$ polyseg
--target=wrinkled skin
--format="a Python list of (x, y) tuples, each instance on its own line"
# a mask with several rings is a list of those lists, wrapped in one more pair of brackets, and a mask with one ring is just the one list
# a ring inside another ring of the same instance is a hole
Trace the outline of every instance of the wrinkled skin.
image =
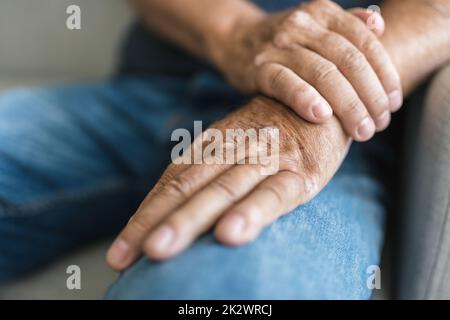
[[(232, 128), (258, 128), (274, 127), (280, 129), (279, 168), (273, 175), (263, 174), (258, 164), (219, 165), (170, 165), (119, 237), (117, 246), (125, 248), (127, 252), (114, 267), (120, 269), (135, 260), (141, 254), (142, 242), (145, 253), (155, 259), (165, 259), (175, 255), (185, 248), (201, 234), (208, 230), (216, 223), (215, 231), (217, 239), (227, 244), (235, 245), (244, 243), (255, 239), (264, 226), (303, 203), (309, 201), (331, 178), (345, 156), (349, 141), (338, 121), (334, 119), (319, 127), (304, 121), (289, 109), (270, 99), (258, 97), (247, 105), (211, 126), (222, 131)], [(334, 155), (335, 159), (329, 159), (330, 155)], [(314, 138), (315, 144), (309, 143)]]
[[(154, 259), (167, 259), (181, 252), (199, 235), (214, 226), (217, 239), (227, 244), (238, 245), (254, 240), (264, 226), (296, 206), (308, 201), (330, 180), (344, 158), (351, 140), (335, 115), (319, 126), (303, 120), (296, 111), (271, 99), (260, 96), (212, 126), (224, 130), (228, 128), (254, 128), (277, 127), (280, 131), (280, 169), (272, 176), (262, 176), (258, 166), (246, 165), (225, 166), (221, 165), (170, 165), (156, 185), (143, 202), (131, 220), (114, 242), (107, 254), (108, 265), (117, 270), (125, 270), (143, 253)], [(446, 0), (425, 1), (421, 0), (396, 1), (385, 0), (382, 7), (387, 28), (381, 40), (385, 48), (393, 60), (401, 79), (403, 91), (408, 94), (433, 72), (450, 60), (450, 2)], [(137, 0), (145, 12), (154, 13), (156, 8), (172, 5), (176, 2), (184, 14), (184, 2), (173, 0), (175, 2)], [(230, 79), (233, 71), (241, 68), (250, 74), (236, 59), (236, 64), (228, 63), (228, 70), (222, 70)], [(237, 45), (235, 57), (245, 58), (245, 52), (240, 53)], [(239, 87), (238, 81), (245, 82), (245, 78), (237, 77), (232, 80)], [(319, 0), (311, 3), (330, 5), (329, 1)], [(364, 20), (364, 12), (352, 12)], [(254, 61), (254, 54), (248, 54), (250, 61)], [(263, 46), (253, 45), (249, 48), (262, 48)], [(203, 5), (212, 4), (208, 0)], [(190, 47), (200, 47), (194, 43)]]
[(371, 14), (363, 9), (354, 9), (350, 12), (344, 10), (331, 1), (318, 0), (303, 4), (289, 11), (243, 22), (237, 25), (225, 43), (213, 54), (214, 60), (223, 73), (234, 86), (244, 92), (259, 92), (276, 99), (290, 107), (304, 119), (314, 123), (322, 123), (331, 117), (334, 112), (349, 135), (358, 142), (370, 139), (376, 131), (383, 131), (390, 122), (390, 113), (398, 110), (402, 103), (400, 78), (388, 54), (378, 38), (384, 32), (384, 22), (379, 14)]

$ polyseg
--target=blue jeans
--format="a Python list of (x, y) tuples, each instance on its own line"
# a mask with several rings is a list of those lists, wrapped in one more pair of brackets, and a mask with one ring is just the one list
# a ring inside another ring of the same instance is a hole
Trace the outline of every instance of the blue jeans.
[[(169, 161), (171, 145), (170, 134), (176, 128), (193, 128), (193, 120), (202, 120), (208, 123), (221, 117), (243, 102), (243, 98), (213, 75), (205, 72), (196, 75), (188, 80), (174, 77), (148, 76), (121, 77), (106, 83), (39, 89), (18, 89), (0, 95), (0, 281), (11, 280), (35, 269), (84, 244), (113, 235), (122, 228)], [(254, 243), (237, 248), (225, 247), (214, 241), (211, 234), (205, 235), (183, 254), (167, 262), (157, 263), (143, 258), (121, 276), (107, 294), (107, 298), (149, 298), (153, 299), (178, 298), (244, 298), (248, 299), (291, 298), (335, 298), (368, 299), (372, 293), (366, 284), (368, 266), (379, 264), (383, 240), (384, 218), (388, 197), (387, 182), (383, 178), (392, 165), (391, 149), (384, 139), (378, 138), (369, 143), (354, 145), (342, 167), (326, 188), (311, 202), (294, 210), (268, 227)]]

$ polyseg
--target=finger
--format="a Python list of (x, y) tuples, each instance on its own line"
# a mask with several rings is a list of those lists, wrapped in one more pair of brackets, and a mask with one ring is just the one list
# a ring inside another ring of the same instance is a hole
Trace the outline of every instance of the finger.
[(256, 77), (258, 86), (261, 92), (280, 101), (294, 110), (299, 116), (308, 121), (315, 123), (322, 123), (332, 116), (332, 110), (326, 100), (321, 96), (319, 92), (291, 70), (277, 63), (265, 63), (258, 67)]
[[(326, 100), (332, 107), (335, 115), (339, 118), (345, 131), (354, 139), (358, 141), (365, 141), (370, 139), (375, 133), (375, 125), (370, 115), (352, 85), (334, 64), (313, 51), (304, 48), (297, 45), (295, 49), (286, 51), (286, 54), (281, 55), (276, 51), (267, 51), (264, 59), (281, 64), (292, 70), (315, 88)], [(308, 60), (308, 64), (302, 63)]]
[(399, 75), (389, 55), (377, 37), (367, 27), (362, 21), (346, 11), (342, 11), (337, 17), (341, 18), (330, 17), (329, 25), (329, 29), (340, 34), (346, 38), (351, 42), (361, 51), (372, 66), (381, 82), (388, 96), (390, 104), (390, 110), (393, 112), (398, 110), (401, 106), (403, 102), (403, 97), (401, 84)]
[(299, 205), (311, 199), (319, 189), (316, 180), (305, 179), (297, 174), (287, 171), (283, 171), (266, 179), (257, 186), (250, 194), (226, 211), (218, 223), (215, 229), (215, 235), (217, 239), (223, 243), (231, 245), (238, 245), (246, 243), (255, 239), (263, 228), (281, 215), (290, 211)]
[(342, 73), (352, 85), (374, 121), (378, 131), (384, 130), (389, 125), (390, 119), (390, 111), (389, 100), (380, 81), (372, 67), (364, 55), (350, 42), (347, 39), (336, 33), (328, 31), (318, 26), (318, 30), (314, 34), (306, 43), (309, 48), (328, 60), (335, 64)]
[(348, 10), (351, 13), (358, 18), (364, 23), (365, 23), (367, 28), (373, 32), (377, 37), (381, 37), (385, 30), (385, 22), (382, 16), (378, 12), (369, 9), (361, 8), (353, 8)]
[(159, 191), (148, 196), (144, 201), (127, 225), (118, 236), (110, 248), (107, 254), (107, 262), (114, 270), (122, 270), (126, 268), (140, 256), (143, 241), (149, 232), (166, 216), (223, 171), (230, 167), (230, 165), (193, 165), (176, 175), (170, 173), (166, 174), (169, 178), (163, 176), (161, 186)]
[[(375, 72), (365, 57), (352, 43), (342, 36), (323, 27), (318, 23), (306, 12), (299, 11), (290, 17), (291, 23), (296, 25), (300, 32), (292, 32), (287, 31), (285, 35), (287, 43), (296, 43), (308, 48), (334, 64), (349, 81), (364, 104), (375, 123), (376, 127), (378, 131), (384, 130), (389, 124), (390, 120), (389, 100), (380, 81)], [(351, 130), (356, 130), (356, 127)]]
[(169, 258), (177, 254), (187, 247), (193, 240), (206, 231), (216, 222), (224, 210), (251, 191), (257, 184), (265, 178), (261, 173), (261, 167), (256, 165), (237, 165), (216, 178), (202, 190), (196, 194), (186, 203), (160, 223), (156, 229), (152, 231), (145, 242), (143, 249), (148, 256), (154, 259), (160, 260)]

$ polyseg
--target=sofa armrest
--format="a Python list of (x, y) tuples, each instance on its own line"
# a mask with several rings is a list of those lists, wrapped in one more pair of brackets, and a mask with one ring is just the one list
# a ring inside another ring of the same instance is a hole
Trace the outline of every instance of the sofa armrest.
[(404, 207), (397, 229), (399, 236), (399, 273), (397, 279), (398, 297), (404, 299), (450, 299), (450, 64), (437, 73), (430, 85), (423, 105), (414, 107), (407, 111), (416, 115), (409, 118), (407, 126), (409, 151), (404, 159), (409, 162), (405, 174), (405, 185), (406, 195)]

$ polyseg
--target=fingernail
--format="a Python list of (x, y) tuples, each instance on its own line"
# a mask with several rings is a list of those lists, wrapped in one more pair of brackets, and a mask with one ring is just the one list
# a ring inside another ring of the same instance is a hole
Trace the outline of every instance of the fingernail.
[(365, 140), (369, 139), (374, 133), (375, 131), (375, 127), (374, 122), (368, 117), (363, 120), (362, 121), (358, 127), (357, 131), (357, 135), (358, 135), (360, 139)]
[(324, 119), (330, 117), (332, 114), (332, 110), (330, 106), (323, 102), (320, 102), (312, 106), (312, 112), (315, 118), (322, 119)]
[(128, 257), (129, 247), (127, 243), (124, 240), (120, 239), (116, 239), (109, 250), (107, 255), (110, 262), (114, 264), (120, 264), (124, 262), (127, 258)]
[(388, 95), (390, 106), (391, 111), (394, 112), (398, 110), (399, 110), (403, 103), (403, 98), (401, 93), (399, 90), (395, 90)]
[(377, 129), (378, 131), (382, 131), (387, 128), (389, 124), (391, 119), (391, 114), (388, 110), (384, 112), (375, 120)]
[(232, 238), (236, 238), (242, 235), (243, 231), (244, 231), (246, 226), (246, 222), (244, 218), (240, 215), (233, 215), (231, 216), (230, 216), (227, 222), (227, 228), (226, 226), (227, 231)]
[(150, 249), (161, 253), (166, 251), (169, 249), (173, 242), (174, 236), (174, 232), (172, 228), (166, 225), (163, 225), (156, 229), (149, 237), (146, 242), (147, 244), (147, 248), (151, 248)]
[(380, 14), (374, 12), (372, 20), (373, 19), (374, 28), (380, 31), (383, 31), (385, 27), (385, 25), (384, 20)]

